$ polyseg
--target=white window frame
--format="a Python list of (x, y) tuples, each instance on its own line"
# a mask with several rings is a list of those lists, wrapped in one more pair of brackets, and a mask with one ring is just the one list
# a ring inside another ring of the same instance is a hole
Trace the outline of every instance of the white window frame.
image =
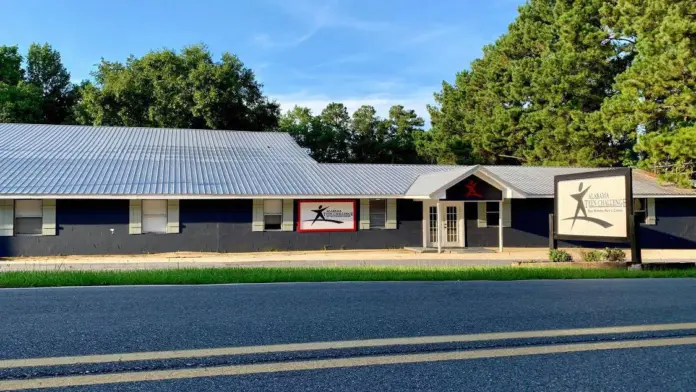
[[(387, 228), (387, 223), (388, 215), (387, 211), (388, 207), (387, 199), (369, 199), (369, 225), (370, 229), (383, 230)], [(378, 214), (374, 214), (372, 206), (372, 202), (382, 202), (384, 206), (383, 221), (383, 226), (377, 226), (373, 223), (372, 216)]]
[[(264, 231), (282, 231), (283, 227), (283, 199), (264, 199), (263, 202), (263, 215)], [(279, 217), (278, 226), (279, 227), (270, 229), (268, 228), (267, 217), (272, 217)], [(275, 209), (269, 208), (270, 204), (278, 204)]]
[[(43, 209), (43, 200), (31, 199), (20, 199), (14, 201), (13, 212), (13, 234), (16, 236), (39, 236), (43, 235), (43, 226), (44, 222)], [(18, 233), (17, 230), (18, 225), (17, 220), (24, 218), (29, 218), (31, 219), (40, 218), (41, 222), (38, 233)], [(26, 214), (26, 212), (21, 212), (19, 206), (24, 203), (34, 203), (39, 205), (38, 214)]]
[[(143, 199), (141, 208), (142, 230), (142, 234), (167, 234), (168, 219), (168, 207), (167, 200), (161, 199)], [(157, 217), (161, 218), (164, 217), (164, 224), (161, 229), (153, 230), (149, 230), (148, 225), (148, 218), (155, 218)], [(149, 210), (155, 202), (163, 204), (164, 207), (162, 211), (158, 213), (154, 213)]]

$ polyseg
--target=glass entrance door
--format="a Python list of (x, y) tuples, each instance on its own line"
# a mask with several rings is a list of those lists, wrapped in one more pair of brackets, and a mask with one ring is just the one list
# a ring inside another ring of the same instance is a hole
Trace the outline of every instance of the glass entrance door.
[(426, 212), (428, 217), (426, 231), (426, 237), (428, 240), (428, 246), (433, 247), (437, 247), (438, 243), (438, 235), (441, 236), (443, 247), (462, 247), (464, 242), (463, 239), (463, 202), (441, 202), (441, 219), (440, 224), (441, 234), (438, 234), (437, 209), (437, 205), (432, 205), (428, 206)]
[(443, 234), (445, 235), (444, 244), (442, 245), (450, 246), (454, 246), (458, 245), (459, 241), (459, 229), (458, 225), (459, 219), (459, 215), (457, 206), (447, 206), (445, 209), (445, 224), (444, 226), (445, 230)]

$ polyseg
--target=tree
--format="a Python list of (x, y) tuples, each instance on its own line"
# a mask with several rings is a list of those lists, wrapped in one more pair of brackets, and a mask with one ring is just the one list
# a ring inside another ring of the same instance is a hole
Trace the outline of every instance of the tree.
[(256, 81), (254, 73), (235, 56), (228, 53), (222, 55), (221, 61), (214, 61), (210, 52), (203, 44), (185, 47), (180, 53), (167, 49), (148, 53), (141, 58), (129, 57), (125, 64), (103, 60), (94, 75), (95, 83), (84, 86), (80, 105), (77, 109), (79, 120), (93, 124), (188, 128), (231, 129), (258, 131), (274, 129), (278, 124), (279, 108), (277, 103), (269, 101), (262, 93), (262, 85)]
[(21, 82), (17, 85), (10, 85), (0, 82), (0, 123), (38, 123), (42, 122), (43, 116), (41, 109), (42, 99), (41, 91), (34, 86)]
[(387, 161), (391, 163), (416, 163), (420, 161), (416, 148), (416, 141), (420, 138), (419, 134), (423, 133), (424, 120), (416, 114), (414, 110), (407, 110), (401, 105), (395, 105), (390, 108), (389, 113), (389, 117), (385, 120), (386, 138), (383, 142), (386, 147), (387, 155)]
[(349, 115), (346, 107), (341, 103), (332, 102), (323, 109), (319, 116), (319, 121), (320, 127), (324, 140), (329, 140), (332, 142), (326, 146), (326, 153), (325, 162), (349, 162), (351, 154), (347, 141), (349, 137), (351, 124)]
[(0, 46), (0, 83), (3, 83), (7, 85), (14, 86), (24, 79), (24, 71), (21, 67), (23, 59), (19, 51), (18, 46)]
[(352, 116), (348, 144), (351, 154), (351, 162), (368, 163), (380, 162), (388, 160), (387, 153), (388, 155), (387, 146), (385, 146), (387, 129), (381, 121), (374, 107), (367, 105), (363, 105), (354, 112)]
[[(624, 56), (618, 56), (614, 41), (606, 41), (607, 32), (599, 14), (604, 0), (573, 1), (569, 0), (532, 0), (520, 8), (519, 14), (506, 33), (493, 44), (485, 47), (483, 57), (473, 62), (470, 70), (459, 73), (454, 84), (444, 84), (441, 92), (434, 97), (439, 106), (430, 108), (433, 125), (438, 137), (457, 141), (453, 146), (471, 146), (473, 156), (478, 162), (495, 164), (506, 163), (599, 166), (614, 165), (622, 160), (627, 149), (624, 138), (613, 134), (602, 126), (600, 111), (604, 99), (615, 93), (611, 87), (617, 74), (623, 72), (630, 61)], [(450, 161), (453, 152), (442, 148), (446, 143), (436, 150)]]
[(604, 116), (609, 127), (618, 132), (630, 132), (637, 136), (638, 142), (636, 149), (642, 156), (641, 165), (657, 172), (665, 179), (676, 182), (683, 186), (690, 186), (696, 154), (696, 3), (690, 0), (614, 0), (607, 3), (603, 10), (606, 22), (614, 26), (614, 38), (631, 44), (635, 51), (635, 58), (627, 71), (618, 76), (615, 88), (621, 93), (606, 102), (604, 109)]
[(14, 123), (19, 122), (37, 123), (42, 121), (41, 110), (41, 91), (37, 88), (24, 82), (24, 71), (21, 66), (23, 59), (17, 46), (0, 46), (0, 122)]
[(374, 107), (367, 105), (361, 107), (350, 116), (346, 107), (340, 103), (330, 103), (316, 116), (307, 108), (296, 107), (283, 115), (280, 120), (278, 130), (290, 133), (300, 145), (309, 149), (313, 158), (320, 162), (390, 163), (419, 163), (423, 161), (416, 151), (416, 140), (423, 132), (422, 128), (424, 121), (411, 110), (407, 110), (400, 106), (391, 107), (389, 118), (384, 119), (378, 116)]
[(60, 54), (48, 44), (40, 45), (35, 43), (30, 45), (27, 56), (26, 75), (26, 82), (36, 87), (41, 91), (43, 97), (41, 106), (43, 114), (43, 122), (51, 124), (58, 124), (72, 122), (72, 109), (76, 101), (76, 93), (70, 80), (70, 74), (62, 64)]
[(428, 163), (451, 164), (467, 164), (483, 162), (485, 158), (474, 156), (471, 141), (474, 137), (466, 131), (470, 129), (466, 122), (468, 115), (473, 108), (473, 100), (467, 98), (466, 92), (470, 85), (471, 73), (465, 70), (457, 73), (454, 85), (443, 82), (441, 92), (434, 94), (435, 102), (440, 106), (427, 105), (431, 118), (431, 129), (416, 138), (416, 148), (419, 155)]
[(320, 162), (337, 162), (335, 153), (334, 138), (330, 128), (325, 126), (320, 117), (312, 115), (310, 109), (297, 106), (280, 117), (278, 130), (288, 133), (293, 136), (299, 145), (309, 149), (311, 154), (312, 158)]

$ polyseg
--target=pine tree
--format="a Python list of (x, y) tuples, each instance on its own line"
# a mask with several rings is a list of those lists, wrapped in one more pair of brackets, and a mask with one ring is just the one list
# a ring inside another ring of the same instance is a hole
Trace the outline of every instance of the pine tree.
[(606, 123), (614, 132), (632, 132), (638, 139), (636, 150), (641, 153), (641, 165), (658, 172), (666, 179), (676, 182), (683, 186), (690, 186), (696, 152), (696, 3), (692, 0), (615, 0), (605, 5), (603, 10), (606, 22), (614, 26), (615, 39), (635, 44), (635, 59), (628, 70), (617, 77), (616, 89), (621, 93), (605, 103), (603, 110)]

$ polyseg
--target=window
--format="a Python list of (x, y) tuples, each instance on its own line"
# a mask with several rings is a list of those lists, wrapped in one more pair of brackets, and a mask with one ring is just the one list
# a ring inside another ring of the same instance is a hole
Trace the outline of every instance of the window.
[(167, 200), (142, 200), (142, 233), (167, 233), (167, 228), (168, 217), (167, 214)]
[(500, 207), (498, 202), (487, 202), (486, 209), (486, 215), (487, 227), (498, 227), (499, 225), (500, 211), (499, 207)]
[(643, 198), (635, 198), (633, 202), (633, 211), (637, 218), (637, 222), (642, 224), (646, 223), (647, 211), (647, 199)]
[(281, 230), (282, 224), (282, 200), (264, 200), (264, 230)]
[(386, 212), (387, 214), (386, 200), (382, 199), (380, 200), (370, 200), (369, 211), (370, 229), (384, 229), (386, 226)]
[(15, 203), (15, 212), (14, 233), (18, 235), (42, 235), (43, 213), (43, 204), (42, 200), (17, 200)]
[(437, 243), (438, 239), (438, 225), (437, 206), (429, 206), (429, 242), (433, 243)]

